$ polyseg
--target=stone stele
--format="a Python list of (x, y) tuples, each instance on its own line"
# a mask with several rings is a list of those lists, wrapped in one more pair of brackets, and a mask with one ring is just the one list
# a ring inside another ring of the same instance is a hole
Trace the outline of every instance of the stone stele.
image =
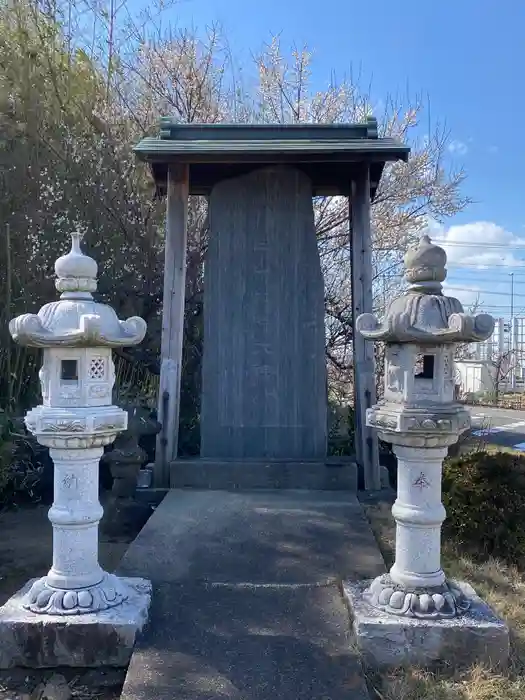
[(264, 168), (240, 177), (223, 180), (212, 189), (209, 206), (210, 236), (206, 260), (204, 299), (204, 345), (202, 375), (201, 459), (234, 460), (322, 461), (326, 458), (327, 420), (324, 305), (323, 279), (315, 232), (311, 182), (305, 174), (294, 168)]

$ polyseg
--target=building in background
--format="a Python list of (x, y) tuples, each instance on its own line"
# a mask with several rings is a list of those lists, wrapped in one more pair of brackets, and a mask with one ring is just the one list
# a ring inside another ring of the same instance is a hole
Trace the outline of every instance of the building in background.
[(460, 395), (487, 393), (493, 393), (495, 384), (495, 373), (493, 364), (490, 360), (468, 359), (456, 360), (456, 384), (460, 389)]
[(484, 342), (460, 348), (456, 362), (456, 374), (461, 393), (474, 393), (510, 391), (525, 391), (525, 317), (515, 317), (509, 320), (501, 318), (497, 319), (494, 332), (490, 339)]

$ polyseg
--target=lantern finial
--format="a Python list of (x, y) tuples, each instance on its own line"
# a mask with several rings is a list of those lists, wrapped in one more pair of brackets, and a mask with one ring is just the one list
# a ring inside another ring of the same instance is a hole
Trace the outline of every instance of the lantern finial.
[(437, 290), (441, 291), (441, 284), (445, 279), (447, 274), (446, 267), (447, 257), (445, 251), (439, 246), (432, 243), (430, 237), (425, 234), (420, 239), (417, 245), (409, 247), (404, 257), (405, 273), (405, 278), (413, 287), (422, 288), (426, 288), (434, 294)]
[(55, 285), (58, 290), (63, 293), (63, 298), (70, 297), (72, 292), (74, 297), (82, 296), (91, 298), (91, 293), (97, 290), (97, 273), (98, 269), (97, 264), (93, 259), (82, 252), (81, 245), (83, 234), (78, 231), (71, 232), (71, 248), (69, 252), (56, 260), (55, 267), (55, 271), (57, 278)]

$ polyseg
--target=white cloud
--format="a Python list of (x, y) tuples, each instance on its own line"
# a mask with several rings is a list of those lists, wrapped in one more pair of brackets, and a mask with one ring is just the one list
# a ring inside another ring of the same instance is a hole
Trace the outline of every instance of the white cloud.
[(493, 155), (497, 155), (499, 152), (499, 147), (495, 145), (491, 145), (488, 149), (488, 152)]
[[(452, 226), (448, 229), (437, 222), (430, 221), (428, 227), (428, 234), (445, 249), (450, 266), (460, 266), (477, 267), (482, 270), (493, 266), (514, 268), (525, 266), (525, 238), (521, 238), (493, 222), (481, 221)], [(524, 248), (520, 258), (520, 247)]]
[(464, 142), (460, 140), (452, 140), (448, 145), (448, 151), (453, 154), (456, 154), (462, 156), (466, 155), (468, 151), (468, 145)]

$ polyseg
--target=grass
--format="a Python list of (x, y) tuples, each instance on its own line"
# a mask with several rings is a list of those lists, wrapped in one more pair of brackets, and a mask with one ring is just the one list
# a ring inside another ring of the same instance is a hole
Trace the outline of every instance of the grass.
[[(385, 675), (370, 675), (368, 680), (378, 700), (525, 700), (525, 578), (523, 574), (493, 559), (482, 565), (475, 563), (445, 544), (443, 548), (443, 567), (449, 577), (468, 581), (476, 590), (508, 624), (511, 631), (511, 658), (509, 666), (503, 673), (477, 666), (463, 672), (449, 670), (433, 673), (426, 672), (416, 668), (408, 668)], [(364, 504), (371, 525), (386, 562), (389, 567), (393, 561), (395, 538), (395, 528), (391, 512), (391, 503)]]

